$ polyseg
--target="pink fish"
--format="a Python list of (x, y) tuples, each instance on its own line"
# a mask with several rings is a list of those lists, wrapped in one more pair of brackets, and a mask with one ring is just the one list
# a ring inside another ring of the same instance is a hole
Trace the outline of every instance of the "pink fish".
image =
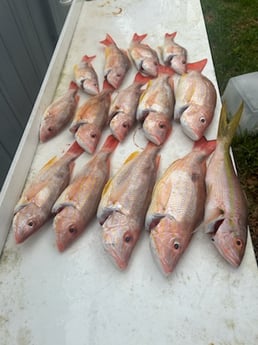
[(74, 68), (74, 74), (76, 83), (81, 90), (90, 95), (96, 95), (99, 93), (99, 89), (98, 78), (97, 74), (91, 63), (92, 61), (96, 56), (89, 56), (85, 55), (80, 62), (80, 63), (75, 65)]
[(175, 42), (174, 39), (177, 33), (178, 32), (175, 32), (171, 34), (167, 33), (165, 35), (164, 43), (162, 51), (163, 59), (165, 64), (171, 66), (172, 69), (177, 73), (181, 75), (185, 73), (186, 73), (187, 67), (186, 62), (187, 64), (187, 53), (186, 49)]
[(39, 134), (41, 142), (45, 142), (57, 135), (68, 123), (72, 118), (76, 109), (79, 100), (79, 96), (77, 96), (78, 86), (73, 82), (71, 82), (68, 91), (48, 106), (44, 113), (40, 126), (40, 132)]
[(87, 224), (91, 221), (96, 214), (102, 191), (109, 175), (109, 159), (111, 154), (117, 146), (118, 142), (111, 134), (106, 140), (102, 147), (86, 164), (75, 178), (66, 188), (59, 197), (52, 208), (52, 212), (56, 214), (54, 221), (54, 226), (57, 246), (60, 251), (64, 250), (73, 243), (76, 238), (81, 235), (86, 228)]
[(108, 111), (110, 106), (111, 98), (111, 90), (103, 90), (101, 93), (88, 99), (84, 104), (80, 106), (76, 112), (75, 116), (71, 125), (70, 130), (75, 136), (75, 138), (79, 145), (87, 152), (91, 154), (95, 152), (97, 146), (101, 136), (103, 128), (107, 125), (108, 121)]
[(157, 52), (148, 45), (141, 42), (147, 36), (147, 34), (139, 35), (136, 32), (133, 37), (128, 51), (138, 71), (145, 75), (153, 77), (156, 77), (158, 74), (158, 69), (159, 61), (158, 57)]
[(105, 59), (104, 76), (107, 81), (111, 85), (116, 89), (120, 86), (124, 79), (126, 74), (130, 67), (130, 61), (127, 55), (127, 53), (119, 48), (113, 39), (109, 34), (106, 34), (105, 40), (99, 42), (106, 46), (105, 51)]
[(43, 166), (36, 176), (28, 185), (23, 192), (21, 197), (14, 210), (13, 227), (16, 242), (20, 243), (24, 241), (42, 226), (51, 216), (51, 209), (54, 203), (60, 194), (68, 184), (73, 166), (74, 161), (83, 151), (75, 141), (65, 153), (65, 154), (59, 158), (54, 157)]
[(172, 120), (174, 109), (174, 95), (173, 91), (174, 87), (173, 81), (169, 76), (174, 73), (167, 74), (166, 70), (159, 69), (160, 71), (158, 77), (150, 80), (147, 85), (140, 98), (136, 116), (137, 120), (143, 122), (143, 130), (147, 139), (157, 145), (161, 145), (164, 143), (172, 129)]
[(145, 214), (149, 204), (153, 187), (155, 182), (158, 166), (159, 159), (158, 152), (160, 148), (152, 143), (148, 143), (144, 150), (140, 153), (134, 153), (130, 155), (124, 164), (112, 178), (107, 183), (103, 191), (101, 200), (98, 208), (97, 217), (103, 228), (102, 238), (104, 247), (107, 252), (113, 260), (116, 266), (123, 270), (127, 267), (130, 258), (133, 250), (138, 240), (144, 224)]
[(112, 134), (120, 141), (123, 141), (126, 136), (134, 124), (136, 120), (136, 112), (140, 96), (142, 92), (141, 88), (142, 84), (135, 82), (128, 87), (124, 89), (119, 91), (113, 99), (110, 106), (109, 115), (110, 123), (109, 123)]
[(238, 112), (234, 115), (229, 123), (227, 121), (227, 113), (225, 104), (223, 104), (220, 119), (218, 131), (217, 147), (212, 156), (207, 169), (206, 179), (207, 195), (205, 210), (204, 222), (214, 244), (224, 259), (234, 267), (238, 267), (241, 263), (245, 252), (247, 237), (247, 217), (248, 213), (247, 206), (247, 201), (242, 189), (238, 178), (234, 169), (229, 151), (231, 142), (239, 123), (243, 109), (243, 105), (239, 108)]
[(212, 82), (200, 72), (196, 71), (189, 71), (189, 72), (181, 76), (178, 84), (175, 90), (175, 103), (174, 118), (180, 120), (183, 132), (194, 141), (198, 141), (203, 136), (205, 131), (210, 124), (213, 118), (216, 105), (217, 96), (215, 88)]
[(182, 158), (177, 160), (170, 165), (155, 185), (150, 205), (146, 216), (145, 225), (147, 230), (150, 230), (150, 239), (151, 249), (155, 259), (162, 272), (166, 275), (171, 274), (180, 258), (188, 246), (194, 232), (203, 219), (206, 193), (205, 184), (206, 160), (210, 154), (215, 149), (216, 141), (207, 142), (204, 137), (200, 141), (196, 142), (191, 152)]

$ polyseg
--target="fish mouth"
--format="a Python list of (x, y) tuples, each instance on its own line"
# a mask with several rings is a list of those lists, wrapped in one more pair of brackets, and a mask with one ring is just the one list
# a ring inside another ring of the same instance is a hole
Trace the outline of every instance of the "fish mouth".
[(200, 139), (201, 137), (189, 124), (183, 116), (181, 116), (180, 121), (182, 128), (183, 132), (191, 139), (194, 141), (196, 141)]
[(105, 251), (106, 251), (109, 257), (109, 258), (114, 265), (121, 270), (125, 270), (127, 268), (128, 264), (128, 262), (127, 261), (122, 259), (114, 249), (112, 249), (112, 244), (103, 243)]

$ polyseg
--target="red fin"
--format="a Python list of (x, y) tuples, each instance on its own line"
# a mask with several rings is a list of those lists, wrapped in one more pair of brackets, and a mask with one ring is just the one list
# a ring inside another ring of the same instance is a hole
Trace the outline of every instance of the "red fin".
[(92, 56), (90, 56), (84, 55), (82, 59), (82, 61), (85, 61), (87, 63), (92, 63), (90, 62), (96, 58), (96, 55)]
[(104, 151), (113, 152), (116, 148), (119, 143), (119, 142), (113, 135), (109, 135), (106, 139), (101, 149), (101, 151)]
[(147, 34), (139, 35), (136, 33), (134, 33), (132, 41), (133, 40), (135, 42), (136, 42), (140, 43), (143, 39), (147, 37)]
[(193, 147), (194, 151), (195, 149), (206, 152), (208, 154), (212, 153), (215, 150), (216, 146), (216, 140), (213, 140), (207, 141), (207, 139), (203, 136), (201, 139), (196, 142), (195, 143)]
[(152, 77), (148, 76), (144, 76), (139, 72), (137, 73), (136, 74), (134, 80), (134, 82), (138, 83), (143, 85), (147, 83), (152, 79), (153, 79)]
[(168, 38), (174, 39), (177, 33), (178, 32), (175, 32), (171, 33), (167, 33), (166, 32), (165, 37)]
[(104, 78), (103, 85), (102, 89), (105, 90), (110, 90), (111, 92), (115, 91), (115, 89), (111, 84), (107, 83), (109, 82), (105, 79)]
[(174, 70), (171, 67), (167, 66), (166, 66), (159, 64), (158, 67), (158, 74), (162, 74), (161, 73), (170, 75), (171, 76), (175, 74)]
[(84, 151), (84, 149), (80, 146), (79, 145), (75, 140), (70, 146), (66, 152), (64, 153), (66, 154), (70, 154), (76, 157), (80, 156)]
[(201, 73), (205, 67), (207, 63), (207, 58), (204, 59), (196, 62), (191, 63), (187, 63), (187, 71), (193, 70), (197, 71)]
[(99, 42), (105, 45), (105, 46), (109, 46), (115, 44), (115, 43), (112, 37), (108, 34), (106, 34), (106, 38), (103, 40)]
[(71, 81), (69, 85), (69, 89), (72, 90), (78, 90), (78, 85), (73, 81)]

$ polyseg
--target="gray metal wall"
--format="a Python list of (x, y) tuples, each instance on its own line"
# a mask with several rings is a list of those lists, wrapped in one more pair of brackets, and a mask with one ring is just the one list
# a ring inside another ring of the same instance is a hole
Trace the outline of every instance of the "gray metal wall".
[(1, 188), (22, 134), (26, 124), (43, 79), (60, 32), (62, 28), (69, 7), (60, 5), (58, 0), (0, 0), (0, 188)]

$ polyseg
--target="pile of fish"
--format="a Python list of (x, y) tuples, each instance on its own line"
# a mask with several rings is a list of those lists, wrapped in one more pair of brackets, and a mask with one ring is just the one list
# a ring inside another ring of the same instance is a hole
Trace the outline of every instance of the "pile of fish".
[[(95, 56), (84, 56), (73, 69), (73, 78), (67, 91), (48, 106), (42, 117), (39, 132), (39, 140), (43, 145), (57, 135), (61, 135), (68, 127), (73, 142), (68, 150), (60, 157), (51, 159), (26, 186), (14, 211), (13, 226), (16, 243), (23, 242), (52, 218), (58, 250), (64, 251), (84, 232), (92, 219), (96, 218), (102, 227), (103, 246), (118, 268), (126, 268), (143, 228), (149, 231), (150, 247), (156, 262), (166, 276), (171, 274), (198, 227), (202, 224), (221, 255), (233, 266), (239, 266), (244, 255), (247, 233), (247, 211), (246, 202), (233, 166), (230, 153), (230, 144), (240, 120), (242, 107), (228, 124), (225, 104), (223, 105), (220, 118), (217, 140), (207, 141), (204, 135), (213, 118), (217, 100), (214, 84), (203, 73), (207, 59), (192, 63), (187, 62), (187, 50), (175, 42), (176, 33), (165, 34), (162, 48), (157, 51), (142, 41), (148, 36), (134, 33), (127, 50), (121, 49), (109, 34), (99, 43), (104, 46), (105, 60), (103, 85), (101, 90), (99, 78), (93, 66)], [(179, 121), (183, 134), (193, 141), (192, 151), (171, 163), (158, 180), (157, 175), (163, 145), (173, 133), (173, 121)], [(138, 121), (147, 143), (142, 152), (133, 152), (120, 167), (114, 176), (110, 176), (110, 164), (112, 152), (122, 143)], [(72, 170), (76, 160), (80, 155), (92, 155), (76, 176), (72, 177)], [(122, 87), (128, 71), (135, 67), (135, 76), (130, 85)], [(103, 131), (108, 128), (109, 133), (101, 148), (97, 148)], [(87, 94), (86, 101), (79, 105), (79, 92)]]

